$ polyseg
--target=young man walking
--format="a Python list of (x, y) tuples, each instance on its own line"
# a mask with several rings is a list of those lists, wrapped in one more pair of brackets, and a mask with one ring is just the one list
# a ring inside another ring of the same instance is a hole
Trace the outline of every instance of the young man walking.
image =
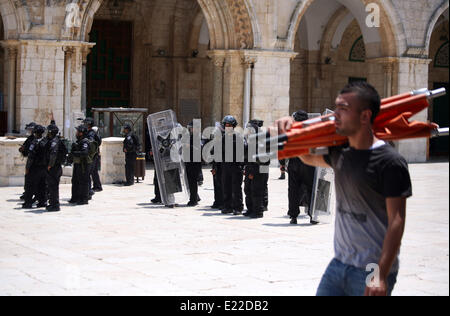
[[(300, 157), (302, 161), (310, 165), (324, 167), (333, 167), (335, 174), (336, 196), (336, 217), (334, 242), (335, 256), (323, 276), (317, 291), (317, 296), (355, 296), (359, 295), (376, 296), (391, 295), (398, 274), (399, 264), (398, 256), (405, 225), (406, 209), (406, 199), (412, 195), (411, 181), (406, 161), (388, 144), (376, 138), (373, 133), (372, 124), (380, 108), (380, 98), (376, 90), (366, 82), (356, 82), (348, 85), (340, 92), (335, 102), (336, 129), (338, 134), (348, 137), (348, 145), (330, 148), (328, 155), (321, 156), (305, 155)], [(289, 129), (293, 122), (293, 118), (283, 118), (275, 123), (280, 134)]]

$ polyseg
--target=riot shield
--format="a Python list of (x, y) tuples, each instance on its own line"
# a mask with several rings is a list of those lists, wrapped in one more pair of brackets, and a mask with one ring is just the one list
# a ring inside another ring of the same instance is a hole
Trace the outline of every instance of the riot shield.
[(152, 149), (160, 192), (162, 201), (166, 205), (174, 205), (187, 202), (189, 198), (189, 188), (184, 163), (181, 156), (181, 148), (182, 148), (179, 125), (176, 120), (176, 114), (171, 110), (161, 112), (152, 114), (148, 116), (147, 120)]
[(334, 192), (334, 171), (330, 168), (323, 168), (317, 167), (315, 173), (313, 185), (312, 195), (311, 202), (311, 219), (316, 222), (328, 224), (332, 222), (332, 217), (334, 210), (335, 205)]

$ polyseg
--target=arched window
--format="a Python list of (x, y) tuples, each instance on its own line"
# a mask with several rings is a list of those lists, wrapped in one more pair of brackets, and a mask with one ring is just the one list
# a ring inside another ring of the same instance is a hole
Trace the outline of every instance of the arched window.
[(354, 62), (365, 62), (366, 56), (365, 46), (364, 43), (363, 38), (361, 35), (354, 43), (350, 51), (349, 60), (349, 61)]
[(449, 41), (448, 41), (441, 45), (441, 46), (438, 50), (435, 56), (434, 61), (434, 67), (441, 68), (449, 68)]

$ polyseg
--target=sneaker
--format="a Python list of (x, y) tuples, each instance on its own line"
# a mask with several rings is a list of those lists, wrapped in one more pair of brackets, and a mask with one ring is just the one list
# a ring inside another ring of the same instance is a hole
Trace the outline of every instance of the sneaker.
[(233, 213), (233, 215), (242, 215), (242, 211), (240, 210), (234, 210)]
[(198, 205), (198, 202), (188, 201), (190, 202), (186, 205), (189, 207), (193, 207)]
[(291, 224), (296, 225), (297, 223), (297, 218), (293, 217), (292, 216), (290, 223)]

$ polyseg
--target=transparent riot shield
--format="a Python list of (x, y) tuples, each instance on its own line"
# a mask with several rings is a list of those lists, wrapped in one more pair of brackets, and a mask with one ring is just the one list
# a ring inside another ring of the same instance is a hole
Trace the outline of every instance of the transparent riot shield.
[(162, 202), (166, 205), (174, 205), (188, 202), (189, 197), (189, 190), (186, 172), (184, 163), (182, 159), (181, 152), (182, 147), (180, 126), (177, 122), (175, 113), (171, 110), (161, 112), (152, 114), (148, 116), (147, 120), (153, 155), (155, 163), (155, 171), (157, 175)]
[(316, 222), (328, 224), (332, 222), (332, 218), (334, 211), (335, 204), (334, 193), (334, 173), (332, 169), (328, 168), (323, 168), (317, 167), (315, 173), (311, 202), (311, 214), (312, 220)]

